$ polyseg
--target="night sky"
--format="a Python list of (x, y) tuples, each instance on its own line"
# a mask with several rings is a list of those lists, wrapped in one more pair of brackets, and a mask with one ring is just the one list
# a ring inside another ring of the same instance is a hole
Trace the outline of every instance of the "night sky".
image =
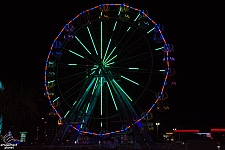
[[(225, 56), (224, 49), (225, 32), (224, 31), (224, 10), (225, 6), (219, 0), (216, 2), (204, 2), (204, 3), (189, 1), (181, 1), (175, 0), (171, 2), (163, 0), (142, 0), (139, 2), (128, 2), (129, 5), (142, 9), (148, 10), (150, 17), (156, 22), (164, 25), (165, 28), (164, 35), (168, 43), (172, 43), (175, 49), (174, 54), (176, 60), (174, 64), (176, 72), (174, 79), (177, 84), (175, 88), (168, 90), (170, 109), (167, 113), (162, 113), (154, 112), (155, 120), (161, 122), (161, 128), (171, 129), (179, 125), (185, 128), (208, 130), (212, 127), (225, 127), (225, 104), (224, 100), (225, 96), (224, 87), (225, 82), (224, 77), (225, 76), (224, 61)], [(71, 2), (67, 1), (63, 1), (56, 3), (56, 1), (41, 2), (37, 3), (30, 1), (26, 3), (17, 1), (0, 1), (0, 41), (1, 45), (0, 50), (0, 74), (5, 77), (9, 76), (32, 82), (43, 88), (44, 93), (44, 71), (45, 61), (51, 45), (53, 41), (65, 24), (80, 12), (96, 5), (103, 4), (99, 1), (91, 2), (78, 0)], [(115, 3), (116, 2), (107, 0), (103, 3)], [(123, 0), (117, 3), (124, 3)]]

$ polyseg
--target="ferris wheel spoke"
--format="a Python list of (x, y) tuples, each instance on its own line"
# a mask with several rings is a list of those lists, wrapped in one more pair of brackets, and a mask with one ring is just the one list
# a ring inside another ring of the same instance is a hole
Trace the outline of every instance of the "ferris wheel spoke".
[(115, 101), (112, 91), (109, 85), (108, 81), (106, 82), (110, 93), (111, 97), (113, 101), (113, 103), (115, 107), (116, 110), (118, 110), (118, 108)]
[(148, 42), (148, 40), (152, 38), (152, 37), (143, 41), (142, 38), (143, 39), (142, 37), (140, 38), (133, 43), (129, 46), (124, 49), (121, 50), (118, 55), (124, 52), (129, 48), (138, 42), (142, 41), (144, 42), (142, 42), (137, 44), (137, 47), (134, 48), (129, 51), (130, 52), (124, 55), (122, 55), (122, 58), (120, 59), (122, 59), (131, 53), (138, 49), (142, 46)]
[(102, 30), (103, 27), (102, 22), (101, 20), (100, 27), (101, 25), (100, 32), (100, 37), (101, 35), (100, 39), (101, 37), (100, 43), (100, 47), (101, 59), (102, 61), (102, 55), (103, 51), (102, 53), (103, 49), (103, 30), (102, 32), (103, 28)]
[(87, 29), (90, 37), (95, 51), (97, 56), (98, 56), (98, 53), (96, 48), (95, 43), (93, 39), (92, 35), (88, 26), (87, 25)]
[(131, 102), (133, 101), (130, 96), (126, 93), (120, 85), (113, 79), (114, 84), (115, 82), (116, 87), (120, 89), (126, 96)]
[(116, 21), (113, 27), (113, 32), (112, 30), (111, 38), (110, 38), (107, 46), (106, 51), (104, 55), (103, 62), (105, 62), (106, 56), (107, 56), (108, 50), (110, 46), (113, 35), (117, 25), (117, 21)]
[(77, 64), (67, 63), (69, 64), (63, 63), (58, 63), (58, 67), (62, 67), (75, 68), (82, 68), (86, 69), (90, 68), (95, 69), (95, 65), (91, 65), (87, 64), (83, 65), (84, 64)]
[[(146, 59), (147, 59), (151, 57), (150, 54), (149, 56), (150, 52), (147, 52), (143, 53), (130, 57), (119, 60), (116, 61), (117, 65), (119, 62), (121, 64), (123, 62), (127, 62), (122, 65), (127, 64), (131, 64), (131, 63)], [(134, 61), (129, 61), (132, 60)]]
[(96, 63), (88, 59), (82, 55), (75, 52), (71, 50), (64, 48), (62, 49), (64, 49), (71, 53), (75, 55), (88, 61), (92, 63), (93, 64), (94, 64)]
[(142, 73), (151, 73), (153, 72), (149, 69), (134, 67), (129, 67), (131, 68), (123, 67), (112, 67), (111, 66), (112, 70), (119, 72), (117, 71), (127, 72)]
[[(60, 84), (68, 82), (81, 78), (85, 77), (86, 71), (82, 71), (84, 72), (81, 72), (74, 74), (59, 78), (58, 80), (58, 84)], [(76, 79), (75, 77), (76, 75)], [(83, 74), (85, 75), (82, 75)]]
[(79, 83), (85, 82), (83, 81), (87, 79), (85, 77), (84, 79), (78, 82), (66, 91), (64, 91), (64, 96), (66, 94), (75, 88), (79, 85), (81, 84)]
[[(117, 54), (119, 55), (124, 52), (131, 47), (135, 45), (135, 44), (143, 39), (143, 37), (142, 37), (137, 40), (134, 41), (136, 42), (131, 42), (133, 43), (123, 49), (121, 49), (121, 51)], [(139, 46), (141, 46), (140, 44)]]
[[(94, 57), (95, 61), (97, 61), (93, 54), (91, 53), (89, 49), (85, 46), (77, 36), (74, 36), (77, 40), (83, 47), (88, 53), (88, 54), (92, 56), (93, 59)], [(77, 55), (77, 53), (76, 53), (71, 50), (69, 50), (70, 52), (76, 55)], [(85, 58), (84, 57), (78, 54), (79, 57), (80, 56), (81, 58)], [(89, 28), (88, 27), (88, 29), (89, 29)], [(91, 39), (92, 39), (92, 38), (91, 37)]]
[[(135, 29), (126, 41), (127, 42), (123, 44), (123, 46), (120, 51), (119, 54), (122, 53), (123, 53), (124, 49), (124, 48), (133, 36), (137, 30), (138, 28), (137, 26)], [(128, 31), (127, 30), (127, 32), (128, 32)], [(138, 38), (138, 40), (139, 40), (139, 39)]]

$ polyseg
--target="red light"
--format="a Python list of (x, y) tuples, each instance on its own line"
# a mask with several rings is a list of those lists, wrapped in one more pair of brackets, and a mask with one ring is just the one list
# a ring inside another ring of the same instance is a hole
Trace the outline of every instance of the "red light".
[(225, 132), (225, 128), (213, 128), (215, 129), (211, 129), (211, 132)]
[(174, 130), (174, 133), (198, 133), (200, 131), (198, 130)]

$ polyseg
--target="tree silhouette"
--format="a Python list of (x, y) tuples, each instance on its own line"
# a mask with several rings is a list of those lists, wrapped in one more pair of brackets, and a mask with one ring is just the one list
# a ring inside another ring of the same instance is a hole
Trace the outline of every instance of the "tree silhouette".
[(4, 84), (4, 92), (0, 92), (0, 114), (2, 115), (3, 119), (3, 129), (5, 129), (9, 128), (13, 126), (16, 130), (23, 130), (27, 128), (29, 124), (31, 124), (37, 121), (37, 117), (41, 115), (39, 114), (38, 109), (38, 104), (43, 98), (42, 92), (37, 88), (34, 83), (30, 83), (30, 84), (16, 80), (6, 80)]

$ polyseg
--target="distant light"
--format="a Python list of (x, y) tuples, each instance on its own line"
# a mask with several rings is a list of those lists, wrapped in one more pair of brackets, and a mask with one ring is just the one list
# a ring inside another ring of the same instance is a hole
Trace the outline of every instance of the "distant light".
[(174, 130), (174, 132), (179, 133), (198, 133), (200, 131), (198, 130)]
[(44, 120), (44, 118), (41, 119)]

